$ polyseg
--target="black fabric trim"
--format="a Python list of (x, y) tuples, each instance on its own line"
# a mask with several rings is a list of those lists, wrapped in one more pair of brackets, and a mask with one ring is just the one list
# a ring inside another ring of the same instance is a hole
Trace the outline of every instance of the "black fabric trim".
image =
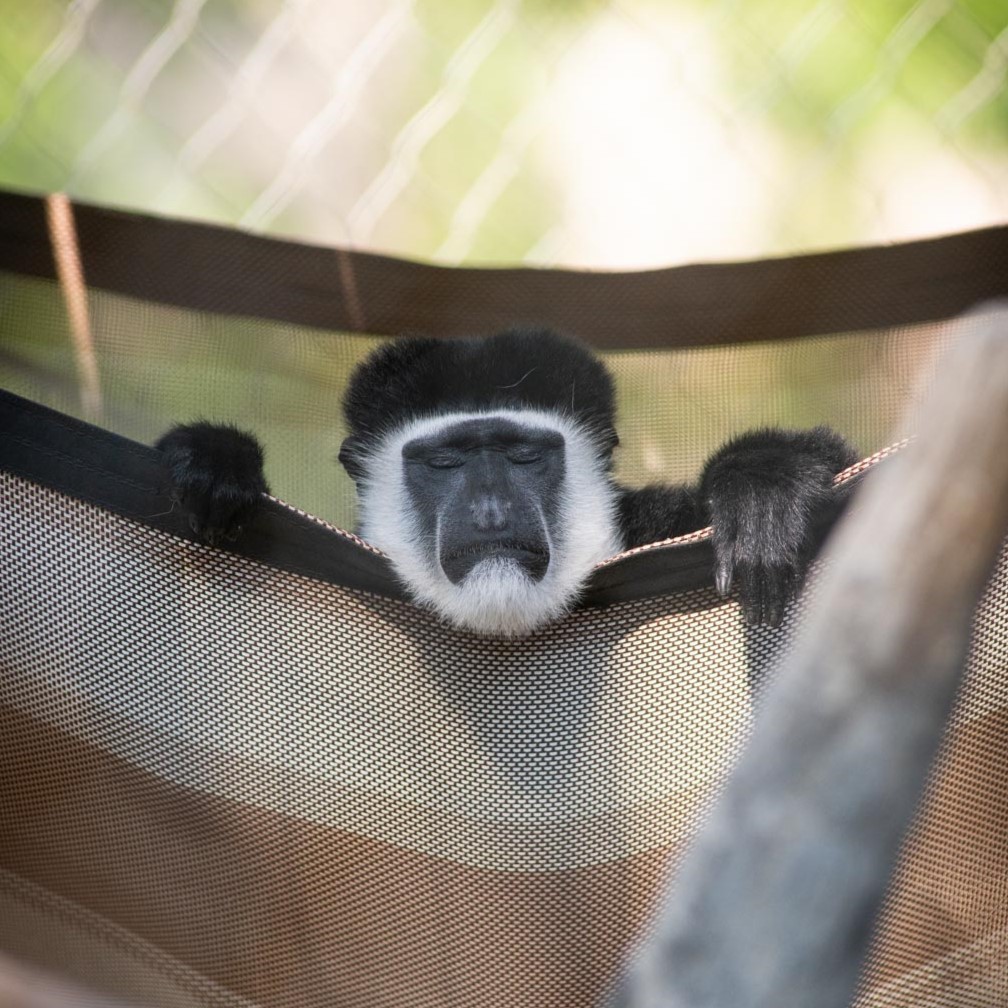
[[(167, 476), (159, 451), (22, 398), (6, 391), (0, 391), (0, 469), (177, 537), (198, 541), (167, 493)], [(272, 501), (266, 501), (231, 551), (274, 567), (394, 598), (405, 599), (387, 561), (321, 524)]]
[[(0, 469), (176, 537), (197, 541), (178, 509), (173, 507), (166, 491), (167, 477), (159, 451), (0, 389)], [(267, 501), (230, 551), (289, 572), (400, 600), (406, 599), (387, 560), (342, 534), (278, 503)], [(594, 607), (712, 586), (713, 556), (709, 539), (658, 547), (628, 555), (594, 572), (581, 604)], [(838, 506), (820, 531), (824, 536), (849, 489), (862, 478), (860, 474), (838, 488)]]
[[(450, 337), (492, 332), (518, 324), (546, 325), (577, 335), (603, 350), (729, 344), (878, 328), (939, 320), (957, 315), (982, 300), (1008, 294), (1008, 225), (908, 243), (739, 263), (704, 264), (638, 272), (612, 273), (530, 268), (451, 268), (336, 248), (326, 248), (258, 236), (226, 228), (75, 204), (74, 211), (86, 281), (93, 287), (184, 308), (383, 336), (417, 332)], [(0, 192), (0, 269), (43, 278), (55, 277), (42, 197)]]

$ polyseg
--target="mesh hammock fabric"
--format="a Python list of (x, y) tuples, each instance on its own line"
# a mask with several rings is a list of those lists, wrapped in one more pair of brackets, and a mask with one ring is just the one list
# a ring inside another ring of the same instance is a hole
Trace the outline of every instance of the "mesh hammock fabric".
[[(77, 282), (58, 269), (43, 199), (0, 195), (0, 372), (11, 391), (0, 396), (0, 953), (143, 1005), (570, 1008), (594, 1004), (649, 930), (664, 883), (748, 732), (754, 702), (815, 590), (815, 578), (778, 631), (744, 628), (736, 604), (713, 593), (708, 532), (632, 551), (598, 567), (581, 605), (564, 620), (524, 640), (488, 640), (448, 628), (403, 598), (383, 557), (351, 534), (352, 491), (335, 470), (340, 382), (378, 338), (410, 329), (456, 335), (532, 320), (578, 332), (600, 348), (618, 379), (625, 480), (688, 479), (719, 440), (754, 423), (832, 424), (861, 446), (866, 458), (839, 481), (838, 499), (889, 452), (914, 385), (973, 323), (955, 317), (976, 301), (1008, 293), (1008, 228), (904, 245), (755, 263), (627, 274), (447, 269), (77, 206), (73, 239), (84, 272)], [(920, 813), (906, 839), (857, 996), (857, 1008), (986, 1008), (1008, 1004), (1008, 554), (1004, 557), (977, 612), (968, 672)], [(167, 498), (157, 452), (144, 446), (182, 410), (215, 413), (262, 433), (272, 462), (271, 485), (298, 509), (273, 499), (231, 552), (196, 543)], [(77, 377), (83, 353), (100, 380), (101, 427), (84, 422)], [(91, 341), (71, 353), (69, 336), (83, 324)]]

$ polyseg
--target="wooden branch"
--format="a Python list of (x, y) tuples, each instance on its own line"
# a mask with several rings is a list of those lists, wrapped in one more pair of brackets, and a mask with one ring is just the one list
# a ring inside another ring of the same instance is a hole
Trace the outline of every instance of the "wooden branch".
[(833, 562), (782, 672), (769, 689), (749, 744), (682, 866), (655, 939), (615, 1002), (639, 1008), (847, 1008), (854, 996), (859, 970), (905, 829), (915, 812), (966, 662), (972, 617), (1008, 529), (1008, 302), (975, 312), (976, 333), (962, 340), (944, 360), (916, 443), (872, 477), (827, 549)]

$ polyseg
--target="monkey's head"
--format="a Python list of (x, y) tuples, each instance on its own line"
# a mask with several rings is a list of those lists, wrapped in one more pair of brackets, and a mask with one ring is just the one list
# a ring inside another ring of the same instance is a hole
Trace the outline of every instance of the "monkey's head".
[(614, 491), (609, 474), (615, 444), (612, 380), (601, 362), (580, 344), (544, 330), (518, 330), (471, 340), (405, 339), (381, 346), (354, 371), (343, 405), (349, 432), (339, 458), (358, 486), (361, 535), (386, 553), (410, 594), (454, 624), (481, 633), (505, 636), (525, 634), (558, 617), (571, 606), (594, 564), (619, 550)]

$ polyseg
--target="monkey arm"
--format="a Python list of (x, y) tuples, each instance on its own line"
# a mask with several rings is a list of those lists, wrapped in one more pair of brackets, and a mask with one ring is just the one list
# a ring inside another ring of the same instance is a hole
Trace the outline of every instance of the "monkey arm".
[(799, 588), (812, 555), (811, 530), (831, 500), (833, 476), (856, 460), (856, 451), (838, 434), (824, 426), (805, 431), (755, 430), (730, 441), (712, 456), (701, 473), (698, 490), (701, 507), (714, 530), (715, 586), (724, 596), (737, 581), (743, 612), (748, 623), (780, 624), (785, 604)]
[(856, 451), (831, 429), (821, 427), (806, 431), (760, 430), (747, 433), (723, 445), (707, 462), (696, 487), (652, 485), (637, 490), (617, 487), (619, 523), (625, 549), (688, 533), (710, 524), (714, 527), (715, 586), (725, 596), (736, 583), (745, 619), (750, 623), (777, 626), (781, 622), (785, 605), (799, 588), (812, 555), (811, 533), (821, 513), (831, 502), (833, 476), (856, 460)]
[(262, 493), (268, 492), (263, 470), (263, 452), (256, 438), (232, 426), (198, 422), (192, 424), (175, 426), (157, 441), (155, 447), (163, 452), (169, 475), (171, 497), (187, 512), (192, 530), (211, 544), (236, 538), (251, 515)]
[(617, 487), (618, 519), (624, 548), (628, 549), (690, 532), (702, 527), (706, 524), (697, 493), (689, 487), (653, 484), (637, 489)]

